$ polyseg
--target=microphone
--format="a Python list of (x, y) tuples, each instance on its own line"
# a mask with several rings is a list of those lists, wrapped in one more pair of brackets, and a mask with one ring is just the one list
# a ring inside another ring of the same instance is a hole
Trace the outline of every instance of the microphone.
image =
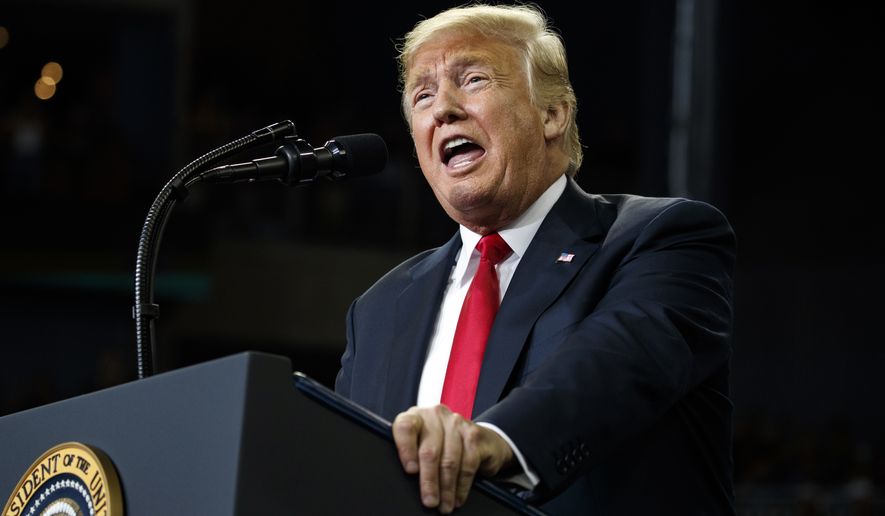
[(355, 177), (370, 175), (380, 172), (386, 164), (388, 157), (387, 147), (383, 139), (377, 134), (365, 133), (361, 134), (334, 137), (319, 148), (314, 148), (305, 140), (295, 137), (285, 137), (285, 143), (277, 149), (274, 156), (258, 159), (245, 163), (233, 164), (211, 169), (200, 174), (202, 181), (217, 183), (252, 182), (271, 180), (277, 180), (285, 185), (294, 186), (306, 185), (322, 179), (334, 181)]

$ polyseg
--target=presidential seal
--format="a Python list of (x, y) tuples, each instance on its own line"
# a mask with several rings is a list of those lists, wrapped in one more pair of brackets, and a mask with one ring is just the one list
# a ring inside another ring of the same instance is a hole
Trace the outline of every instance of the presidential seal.
[(56, 446), (46, 452), (31, 465), (20, 480), (3, 509), (2, 516), (123, 516), (123, 501), (118, 476), (109, 458), (100, 450), (75, 442), (68, 442)]

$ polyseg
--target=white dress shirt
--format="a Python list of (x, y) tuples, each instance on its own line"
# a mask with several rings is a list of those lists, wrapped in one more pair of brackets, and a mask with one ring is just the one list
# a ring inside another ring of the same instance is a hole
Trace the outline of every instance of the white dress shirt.
[[(478, 267), (480, 253), (475, 248), (481, 236), (460, 225), (462, 246), (448, 281), (435, 327), (432, 334), (427, 356), (419, 385), (417, 405), (426, 407), (439, 404), (455, 331), (464, 299)], [(500, 297), (503, 298), (521, 258), (525, 253), (541, 224), (566, 187), (566, 175), (561, 175), (517, 220), (497, 232), (513, 251), (507, 258), (496, 266), (499, 281)], [(506, 434), (492, 424), (479, 423), (499, 434), (512, 448), (525, 473), (525, 477), (507, 479), (529, 489), (534, 488), (539, 482), (537, 475), (529, 469), (523, 456)]]

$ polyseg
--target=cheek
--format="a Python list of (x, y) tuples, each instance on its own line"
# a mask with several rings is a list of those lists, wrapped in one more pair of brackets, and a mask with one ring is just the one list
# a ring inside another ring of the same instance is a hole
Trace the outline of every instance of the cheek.
[(431, 135), (435, 124), (435, 119), (429, 109), (423, 109), (413, 114), (412, 119), (411, 117), (413, 132), (422, 136), (427, 136)]
[(516, 151), (522, 153), (536, 153), (543, 148), (544, 136), (544, 129), (543, 122), (536, 112), (533, 108), (523, 108), (525, 109), (512, 111), (513, 116), (504, 121), (506, 134), (510, 144), (516, 146)]
[(540, 121), (536, 114), (536, 110), (525, 105), (521, 102), (515, 102), (504, 103), (496, 102), (494, 106), (486, 106), (481, 115), (487, 122), (488, 127), (508, 140), (529, 138), (533, 134), (542, 129)]
[(412, 132), (412, 138), (418, 158), (422, 161), (431, 157), (432, 151), (432, 131), (429, 130), (418, 121), (413, 119)]

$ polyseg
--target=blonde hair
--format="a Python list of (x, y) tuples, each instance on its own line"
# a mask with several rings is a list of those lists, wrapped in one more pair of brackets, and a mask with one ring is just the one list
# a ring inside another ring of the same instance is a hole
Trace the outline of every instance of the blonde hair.
[[(575, 170), (581, 165), (583, 154), (576, 122), (577, 102), (569, 77), (565, 48), (560, 37), (548, 24), (546, 17), (538, 7), (526, 5), (508, 6), (497, 6), (477, 4), (446, 10), (429, 19), (422, 20), (406, 35), (398, 49), (399, 78), (401, 90), (404, 90), (408, 69), (412, 59), (421, 46), (445, 31), (460, 30), (472, 32), (508, 43), (524, 53), (527, 64), (529, 86), (532, 91), (533, 101), (542, 110), (565, 101), (569, 107), (569, 118), (564, 137), (565, 149), (573, 165), (569, 170)], [(410, 106), (403, 91), (402, 110), (408, 122)]]

